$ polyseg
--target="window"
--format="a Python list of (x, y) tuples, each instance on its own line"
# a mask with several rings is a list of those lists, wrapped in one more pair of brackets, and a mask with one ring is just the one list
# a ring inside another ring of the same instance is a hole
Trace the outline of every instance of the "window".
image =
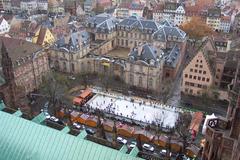
[(201, 68), (203, 68), (203, 65), (198, 66)]
[(189, 84), (189, 82), (185, 82), (185, 85), (188, 86)]
[(198, 77), (198, 80), (201, 80), (201, 77)]
[(218, 69), (217, 68), (217, 72), (220, 72), (222, 70)]
[(197, 91), (197, 95), (200, 95), (201, 94), (200, 91)]
[(198, 88), (202, 88), (202, 85), (200, 84), (197, 85)]
[(193, 69), (191, 67), (190, 72), (193, 72)]
[(152, 88), (153, 86), (153, 79), (151, 77), (149, 80), (149, 87)]
[(142, 86), (142, 77), (140, 75), (139, 80), (139, 86)]
[(71, 68), (72, 72), (75, 72), (75, 66), (73, 62), (71, 65)]
[(198, 67), (198, 64), (195, 64), (195, 67)]
[(205, 81), (205, 77), (202, 77), (202, 81)]
[(195, 69), (194, 72), (197, 73), (198, 71), (199, 70)]
[(189, 75), (189, 78), (192, 79), (192, 75)]
[(203, 74), (206, 74), (206, 71), (203, 71)]
[(191, 95), (193, 92), (193, 90), (191, 88), (190, 91)]
[(206, 80), (208, 83), (210, 79), (208, 78)]
[(197, 60), (197, 64), (199, 61), (200, 60)]
[(197, 80), (196, 79), (196, 77), (195, 75), (193, 79)]
[(130, 74), (130, 83), (133, 84), (134, 82), (134, 78), (133, 74)]
[(188, 88), (185, 88), (185, 92), (188, 93)]
[(202, 70), (199, 70), (200, 75), (202, 72)]
[(188, 78), (188, 74), (185, 74), (185, 78)]

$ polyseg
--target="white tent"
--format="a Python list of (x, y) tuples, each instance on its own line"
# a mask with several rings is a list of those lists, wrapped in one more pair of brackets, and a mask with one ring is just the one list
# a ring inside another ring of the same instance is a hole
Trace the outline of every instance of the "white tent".
[(207, 115), (203, 125), (202, 132), (203, 135), (205, 135), (207, 124), (208, 120), (211, 119), (217, 118), (214, 114), (214, 113), (211, 115)]

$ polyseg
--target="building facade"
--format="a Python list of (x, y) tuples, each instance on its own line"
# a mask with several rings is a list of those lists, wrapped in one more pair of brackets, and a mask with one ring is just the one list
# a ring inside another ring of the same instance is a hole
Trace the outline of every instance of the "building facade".
[[(214, 48), (211, 44), (210, 41), (207, 40), (203, 46), (198, 50), (196, 54), (187, 65), (183, 71), (182, 83), (181, 88), (182, 93), (190, 95), (199, 96), (203, 95), (205, 93), (209, 93), (209, 91), (208, 91), (212, 86), (214, 82), (214, 72), (208, 57), (208, 51), (210, 51), (214, 52)], [(211, 48), (211, 50), (208, 49)]]

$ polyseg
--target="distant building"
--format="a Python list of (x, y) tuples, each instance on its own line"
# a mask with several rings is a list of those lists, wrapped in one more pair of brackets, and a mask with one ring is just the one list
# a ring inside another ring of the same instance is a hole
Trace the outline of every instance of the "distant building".
[(4, 34), (9, 32), (10, 26), (6, 20), (2, 17), (0, 19), (0, 34)]
[(34, 38), (33, 43), (35, 43), (42, 46), (48, 46), (52, 45), (55, 41), (55, 39), (53, 35), (49, 29), (44, 27), (40, 27), (42, 28), (40, 29), (38, 34), (36, 38)]
[(233, 29), (235, 32), (239, 34), (240, 32), (240, 13), (238, 13), (235, 17), (234, 22)]
[(221, 9), (219, 8), (212, 8), (208, 9), (208, 11), (206, 23), (208, 25), (216, 31), (220, 31), (221, 21)]
[(168, 2), (163, 3), (165, 4), (160, 4), (154, 7), (153, 12), (153, 19), (156, 21), (160, 21), (162, 19), (166, 19), (175, 25), (179, 26), (180, 25), (186, 22), (186, 13), (185, 8), (182, 4), (178, 3)]
[(93, 9), (97, 7), (97, 1), (95, 0), (86, 0), (84, 3), (84, 10), (86, 14), (90, 14), (91, 13)]

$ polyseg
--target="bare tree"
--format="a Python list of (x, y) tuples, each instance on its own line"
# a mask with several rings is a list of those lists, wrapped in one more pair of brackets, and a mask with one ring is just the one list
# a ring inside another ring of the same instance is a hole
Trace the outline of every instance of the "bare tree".
[(52, 72), (47, 75), (48, 76), (43, 77), (43, 80), (41, 86), (41, 90), (42, 90), (44, 95), (48, 98), (50, 108), (51, 107), (53, 107), (54, 114), (56, 115), (57, 112), (60, 106), (59, 106), (63, 98), (63, 96), (68, 88), (68, 86), (69, 86), (67, 77), (65, 77), (65, 76), (55, 72)]
[(104, 118), (104, 114), (100, 109), (96, 109), (95, 114), (96, 112), (97, 118), (97, 135), (101, 138), (106, 139), (105, 131), (104, 130), (103, 123), (101, 121), (101, 117), (103, 119)]
[(186, 113), (179, 113), (179, 115), (175, 128), (176, 133), (180, 136), (179, 137), (183, 144), (183, 147), (182, 152), (185, 152), (185, 150), (187, 146), (191, 139), (191, 135), (189, 131), (189, 126), (191, 122), (192, 118), (191, 114), (188, 112), (184, 112)]
[(117, 142), (116, 144), (117, 134), (116, 121), (117, 120), (113, 120), (114, 124), (113, 125), (112, 140), (114, 146), (116, 146)]

